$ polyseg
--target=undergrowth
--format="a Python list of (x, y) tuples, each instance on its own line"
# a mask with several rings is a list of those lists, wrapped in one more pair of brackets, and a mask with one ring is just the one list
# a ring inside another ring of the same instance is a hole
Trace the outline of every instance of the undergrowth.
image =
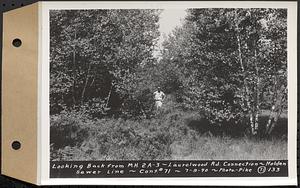
[(151, 119), (133, 120), (116, 119), (112, 118), (104, 119), (91, 119), (86, 115), (78, 113), (65, 113), (55, 116), (51, 116), (51, 141), (51, 160), (60, 161), (87, 160), (207, 160), (211, 159), (238, 160), (287, 159), (287, 143), (286, 139), (264, 139), (250, 138), (246, 136), (236, 138), (226, 135), (213, 135), (209, 132), (202, 134), (198, 131), (188, 126), (189, 122), (202, 118), (196, 113), (176, 111), (162, 113)]

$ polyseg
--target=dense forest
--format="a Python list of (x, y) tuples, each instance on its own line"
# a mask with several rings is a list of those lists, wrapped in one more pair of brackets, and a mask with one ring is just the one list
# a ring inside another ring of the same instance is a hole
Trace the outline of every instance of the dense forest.
[[(104, 160), (177, 159), (287, 159), (287, 130), (287, 9), (213, 9), (188, 9), (186, 19), (161, 43), (159, 55), (154, 55), (158, 47), (160, 14), (164, 10), (142, 9), (99, 10), (54, 10), (50, 12), (50, 111), (51, 160)], [(160, 86), (167, 96), (161, 112), (157, 113), (154, 107), (153, 92)]]

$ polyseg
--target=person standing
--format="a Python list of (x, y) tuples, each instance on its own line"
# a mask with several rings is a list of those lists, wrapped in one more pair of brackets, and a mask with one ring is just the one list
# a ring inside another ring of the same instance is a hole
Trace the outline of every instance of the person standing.
[(160, 87), (157, 88), (158, 90), (154, 92), (155, 107), (157, 111), (162, 108), (163, 102), (165, 98), (165, 94), (162, 92)]

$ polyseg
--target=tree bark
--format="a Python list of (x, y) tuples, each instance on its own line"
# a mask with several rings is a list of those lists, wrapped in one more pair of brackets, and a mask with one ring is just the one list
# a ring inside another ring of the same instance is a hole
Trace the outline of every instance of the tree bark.
[(273, 101), (272, 99), (273, 104), (271, 108), (271, 110), (268, 121), (266, 127), (266, 133), (268, 134), (270, 126), (271, 126), (272, 122), (273, 118), (274, 120), (274, 115), (276, 106), (277, 96), (278, 98), (277, 83), (277, 77), (275, 77), (275, 82), (273, 86), (274, 96)]
[(95, 77), (94, 75), (91, 83), (89, 86), (90, 87), (94, 84), (95, 78)]
[(242, 55), (241, 44), (240, 37), (240, 33), (237, 18), (238, 18), (237, 14), (237, 10), (235, 10), (235, 25), (237, 34), (236, 39), (237, 37), (238, 51), (238, 57), (241, 68), (243, 75), (243, 79), (245, 90), (246, 90), (244, 100), (246, 100), (247, 105), (248, 109), (248, 113), (250, 117), (250, 123), (252, 135), (256, 135), (257, 133), (255, 130), (255, 126), (254, 122), (253, 117), (254, 116), (252, 111), (250, 99), (250, 94), (247, 81), (246, 78), (246, 74), (244, 65)]
[[(73, 51), (73, 71), (72, 69), (73, 73), (73, 85), (72, 90), (73, 94), (72, 95), (73, 103), (73, 107), (77, 106), (76, 105), (76, 45), (74, 42)], [(74, 41), (77, 39), (77, 32), (75, 28)]]
[(271, 122), (269, 118), (269, 120), (267, 126), (267, 133), (269, 136), (272, 132), (277, 123), (278, 120), (283, 110), (283, 103), (285, 99), (285, 93), (287, 92), (287, 88), (285, 88), (283, 92), (280, 92), (279, 97), (278, 97), (276, 102), (275, 103), (272, 108), (273, 112)]
[(107, 99), (105, 108), (108, 108), (109, 100), (110, 102), (111, 92), (112, 94), (113, 83), (112, 83), (109, 93)]
[(85, 94), (88, 84), (90, 71), (91, 69), (91, 64), (93, 63), (89, 62), (87, 73), (85, 80), (85, 83), (82, 91), (81, 98), (81, 103), (85, 102), (84, 101), (84, 98)]
[[(256, 133), (258, 132), (259, 126), (259, 121), (258, 123), (259, 119), (260, 105), (260, 88), (259, 90), (260, 81), (258, 64), (257, 53), (255, 44), (254, 44), (255, 52), (254, 50), (255, 61), (256, 77), (256, 83), (255, 87), (256, 97), (255, 116), (255, 128), (254, 128)], [(253, 42), (255, 43), (255, 41)]]

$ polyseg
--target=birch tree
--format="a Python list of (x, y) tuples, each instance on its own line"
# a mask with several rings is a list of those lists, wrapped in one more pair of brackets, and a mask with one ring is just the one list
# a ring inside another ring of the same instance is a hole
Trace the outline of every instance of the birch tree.
[[(234, 123), (242, 122), (244, 118), (248, 119), (250, 131), (252, 135), (257, 135), (259, 130), (264, 130), (262, 134), (270, 134), (277, 122), (281, 114), (287, 107), (287, 67), (286, 38), (287, 27), (286, 26), (286, 18), (287, 14), (285, 9), (189, 9), (187, 18), (183, 27), (177, 30), (167, 39), (166, 46), (168, 53), (164, 53), (164, 59), (170, 59), (167, 54), (172, 54), (172, 58), (180, 61), (170, 60), (179, 67), (184, 67), (181, 72), (186, 72), (181, 80), (183, 84), (183, 105), (191, 109), (197, 110), (205, 113), (208, 118), (214, 124), (224, 125), (224, 122)], [(270, 112), (269, 119), (266, 124), (260, 123), (259, 119), (264, 109)], [(185, 48), (178, 48), (181, 44)]]

